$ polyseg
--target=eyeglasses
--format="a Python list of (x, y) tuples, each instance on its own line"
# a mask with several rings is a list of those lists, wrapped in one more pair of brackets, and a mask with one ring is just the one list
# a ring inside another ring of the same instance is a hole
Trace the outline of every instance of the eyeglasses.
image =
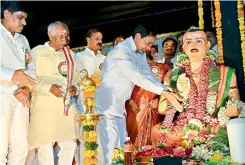
[(153, 44), (154, 43), (148, 42), (144, 39), (143, 39), (146, 45), (147, 46), (151, 47)]

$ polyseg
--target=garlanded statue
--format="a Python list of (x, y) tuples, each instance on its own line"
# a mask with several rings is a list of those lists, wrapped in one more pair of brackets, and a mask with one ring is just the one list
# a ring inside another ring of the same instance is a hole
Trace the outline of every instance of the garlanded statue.
[[(225, 127), (231, 117), (240, 117), (244, 116), (244, 104), (240, 100), (239, 91), (237, 85), (235, 70), (227, 66), (217, 64), (215, 60), (215, 53), (209, 49), (210, 45), (205, 32), (198, 28), (191, 28), (183, 35), (183, 52), (180, 52), (177, 56), (177, 62), (169, 77), (169, 82), (172, 93), (179, 101), (183, 105), (184, 111), (182, 112), (177, 112), (164, 96), (160, 98), (159, 113), (165, 115), (164, 121), (160, 124), (154, 126), (151, 136), (153, 145), (156, 146), (163, 145), (169, 147), (173, 146), (178, 147), (180, 146), (191, 147), (197, 146), (208, 141), (211, 137), (215, 137), (217, 133), (222, 133), (227, 135)], [(226, 140), (223, 145), (228, 146), (228, 140)], [(222, 146), (223, 150), (226, 147)]]

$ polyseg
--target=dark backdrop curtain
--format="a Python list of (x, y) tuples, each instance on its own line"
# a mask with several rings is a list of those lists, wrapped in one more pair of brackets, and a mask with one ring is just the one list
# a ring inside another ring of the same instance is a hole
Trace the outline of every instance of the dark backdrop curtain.
[(222, 19), (222, 27), (223, 39), (224, 57), (225, 65), (227, 65), (235, 69), (236, 69), (236, 73), (238, 84), (239, 89), (242, 101), (245, 101), (245, 93), (244, 74), (242, 61), (241, 48), (241, 41), (239, 27), (239, 23), (237, 19), (237, 1), (220, 1), (221, 5)]

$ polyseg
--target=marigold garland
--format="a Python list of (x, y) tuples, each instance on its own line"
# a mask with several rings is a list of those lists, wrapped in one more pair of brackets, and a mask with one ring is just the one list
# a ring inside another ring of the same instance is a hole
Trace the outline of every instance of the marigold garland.
[(222, 25), (221, 20), (221, 15), (220, 2), (219, 0), (215, 0), (214, 3), (215, 7), (215, 11), (216, 25), (217, 38), (218, 52), (218, 61), (221, 65), (222, 64), (224, 63), (223, 50), (222, 36), (222, 32), (221, 25)]
[(245, 78), (245, 32), (244, 17), (244, 12), (243, 5), (241, 0), (238, 0), (237, 3), (237, 10), (239, 25), (240, 34), (241, 38), (241, 49), (243, 61), (244, 76)]
[(203, 13), (204, 15), (203, 8), (203, 4), (202, 0), (198, 0), (198, 8), (199, 22), (199, 27), (202, 29), (204, 29), (204, 24)]
[(212, 25), (213, 29), (215, 26), (215, 21), (214, 14), (213, 1), (211, 0), (211, 13)]

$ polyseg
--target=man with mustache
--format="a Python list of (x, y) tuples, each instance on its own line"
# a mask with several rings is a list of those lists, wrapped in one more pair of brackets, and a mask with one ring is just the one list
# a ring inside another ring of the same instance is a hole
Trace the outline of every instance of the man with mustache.
[(168, 38), (164, 40), (162, 44), (163, 55), (163, 59), (158, 61), (158, 62), (163, 63), (168, 63), (171, 69), (176, 62), (175, 54), (177, 49), (177, 41), (175, 39), (171, 38)]
[(87, 46), (84, 51), (77, 53), (75, 57), (76, 57), (76, 61), (78, 64), (78, 65), (79, 70), (86, 69), (88, 72), (90, 77), (94, 72), (95, 72), (98, 67), (99, 69), (100, 64), (104, 62), (105, 58), (105, 56), (101, 54), (99, 50), (101, 49), (103, 36), (101, 32), (97, 29), (90, 29), (85, 36), (85, 40), (87, 44)]
[(29, 95), (30, 90), (34, 84), (34, 79), (26, 74), (26, 70), (28, 65), (31, 60), (30, 55), (30, 47), (28, 41), (24, 35), (20, 34), (26, 24), (27, 13), (19, 1), (3, 1), (1, 8), (1, 22), (0, 26), (1, 36), (1, 72), (0, 93), (1, 97), (0, 120), (0, 165), (24, 165), (28, 151), (28, 141), (29, 113), (30, 98)]

